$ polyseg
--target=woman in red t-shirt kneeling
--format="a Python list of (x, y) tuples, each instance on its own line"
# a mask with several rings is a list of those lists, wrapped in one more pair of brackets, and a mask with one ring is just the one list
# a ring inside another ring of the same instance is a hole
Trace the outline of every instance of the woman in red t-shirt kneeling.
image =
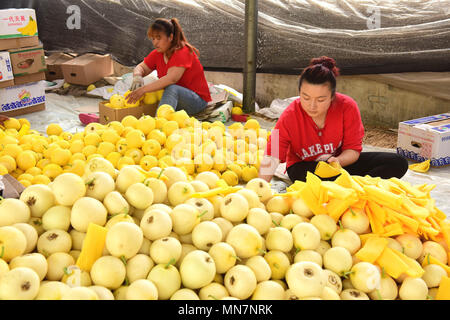
[[(333, 58), (324, 57), (311, 59), (310, 65), (302, 73), (299, 80), (299, 98), (294, 101), (284, 110), (276, 124), (267, 144), (265, 155), (261, 163), (259, 176), (267, 181), (271, 180), (276, 169), (280, 162), (286, 162), (288, 176), (293, 181), (297, 180), (305, 181), (307, 172), (314, 172), (318, 161), (337, 162), (352, 175), (379, 177), (386, 179), (393, 177), (401, 178), (408, 169), (408, 163), (406, 159), (395, 153), (383, 152), (361, 152), (364, 129), (357, 104), (353, 99), (343, 94), (335, 92), (336, 88), (336, 78), (340, 73)], [(334, 180), (333, 178), (323, 180)]]
[[(164, 93), (158, 105), (169, 104), (176, 110), (184, 109), (190, 116), (204, 110), (211, 99), (209, 88), (204, 73), (203, 67), (198, 59), (199, 51), (188, 42), (177, 19), (173, 18), (169, 20), (158, 17), (148, 30), (148, 37), (152, 39), (152, 43), (155, 48), (141, 63), (137, 65), (133, 72), (133, 82), (130, 89), (132, 91), (126, 99), (131, 103), (137, 102), (146, 92), (152, 92), (164, 89)], [(157, 70), (157, 74), (159, 79), (144, 86), (143, 83), (143, 78), (154, 70)]]

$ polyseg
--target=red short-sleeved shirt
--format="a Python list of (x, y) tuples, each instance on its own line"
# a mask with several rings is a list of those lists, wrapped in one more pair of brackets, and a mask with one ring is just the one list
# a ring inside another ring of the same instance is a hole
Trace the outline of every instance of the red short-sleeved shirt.
[(185, 71), (182, 76), (176, 84), (191, 90), (198, 94), (201, 98), (207, 102), (211, 101), (210, 91), (205, 77), (203, 68), (196, 54), (190, 51), (188, 47), (184, 46), (183, 48), (175, 51), (167, 63), (164, 60), (164, 55), (155, 49), (148, 56), (144, 58), (144, 63), (152, 70), (157, 70), (157, 74), (159, 78), (165, 76), (170, 67), (184, 67)]
[(319, 129), (312, 119), (303, 109), (299, 98), (294, 101), (283, 111), (272, 132), (266, 147), (266, 154), (277, 158), (282, 162), (286, 162), (287, 167), (301, 161), (315, 161), (321, 154), (332, 154), (337, 157), (342, 151), (349, 149), (355, 150), (361, 152), (364, 133), (364, 128), (361, 119), (359, 109), (355, 101), (351, 98), (343, 94), (337, 93), (327, 112), (324, 128)]

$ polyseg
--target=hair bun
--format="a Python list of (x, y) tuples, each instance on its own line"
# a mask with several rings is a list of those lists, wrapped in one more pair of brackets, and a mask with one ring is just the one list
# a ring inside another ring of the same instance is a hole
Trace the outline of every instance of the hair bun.
[(339, 74), (339, 70), (336, 66), (336, 61), (332, 58), (326, 56), (322, 56), (320, 57), (311, 59), (310, 64), (310, 66), (321, 65), (327, 68), (331, 71), (332, 71), (335, 76), (338, 76)]

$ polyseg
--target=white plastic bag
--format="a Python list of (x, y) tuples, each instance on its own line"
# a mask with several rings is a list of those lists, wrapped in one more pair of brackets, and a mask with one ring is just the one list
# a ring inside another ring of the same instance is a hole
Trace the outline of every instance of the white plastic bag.
[(274, 99), (271, 104), (268, 108), (263, 108), (255, 107), (255, 111), (258, 113), (270, 118), (274, 119), (278, 119), (289, 104), (293, 102), (294, 100), (298, 98), (298, 96), (294, 96), (296, 97), (292, 97), (284, 99)]

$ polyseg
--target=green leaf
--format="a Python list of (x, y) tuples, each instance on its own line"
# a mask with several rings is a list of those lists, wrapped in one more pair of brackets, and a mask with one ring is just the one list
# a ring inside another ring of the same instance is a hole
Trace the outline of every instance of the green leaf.
[(124, 255), (120, 256), (120, 258), (121, 260), (126, 267), (127, 263), (126, 259)]

